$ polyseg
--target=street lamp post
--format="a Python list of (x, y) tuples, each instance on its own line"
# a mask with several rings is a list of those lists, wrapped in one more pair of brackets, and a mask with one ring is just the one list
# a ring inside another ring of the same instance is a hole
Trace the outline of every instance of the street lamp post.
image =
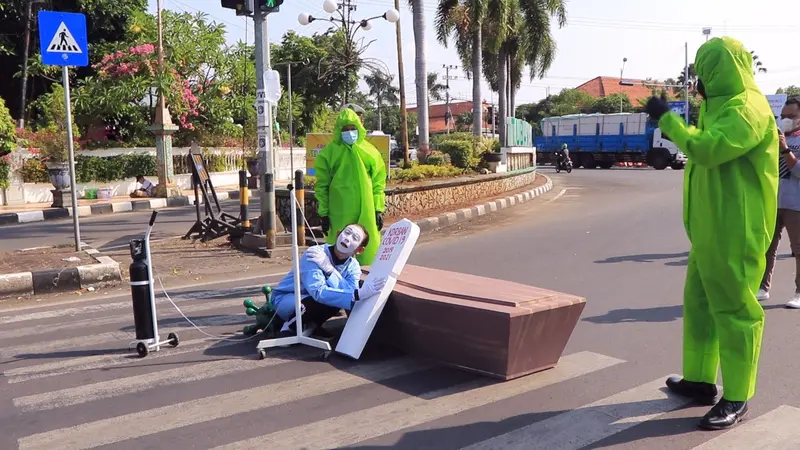
[[(620, 83), (622, 83), (622, 81), (625, 65), (627, 61), (627, 57), (623, 57), (623, 63), (620, 72)], [(620, 96), (620, 113), (624, 112), (623, 111), (623, 103), (622, 96)]]
[[(352, 0), (342, 0), (338, 2), (334, 0), (325, 0), (322, 5), (325, 12), (329, 14), (335, 14), (339, 17), (332, 16), (327, 18), (314, 17), (307, 13), (301, 13), (298, 17), (298, 22), (302, 25), (308, 25), (313, 22), (318, 20), (327, 21), (339, 26), (344, 30), (347, 48), (345, 50), (347, 58), (351, 56), (352, 48), (355, 41), (355, 34), (360, 28), (369, 31), (372, 27), (371, 21), (380, 18), (384, 19), (391, 23), (396, 23), (400, 17), (399, 13), (396, 9), (392, 8), (381, 15), (359, 20), (355, 20), (350, 17), (352, 13), (357, 7)], [(349, 89), (349, 79), (346, 85), (344, 103), (348, 103)], [(346, 69), (349, 73), (351, 61), (347, 61)]]
[(708, 42), (709, 39), (712, 32), (712, 28), (703, 28), (702, 32), (705, 37), (705, 41)]

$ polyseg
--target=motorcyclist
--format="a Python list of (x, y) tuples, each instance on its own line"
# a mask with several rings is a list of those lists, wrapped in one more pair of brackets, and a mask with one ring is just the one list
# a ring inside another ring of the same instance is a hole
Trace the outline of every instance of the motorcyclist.
[(566, 164), (566, 162), (570, 160), (569, 153), (568, 144), (564, 143), (561, 148), (561, 150), (557, 152), (557, 164), (559, 164), (559, 166)]

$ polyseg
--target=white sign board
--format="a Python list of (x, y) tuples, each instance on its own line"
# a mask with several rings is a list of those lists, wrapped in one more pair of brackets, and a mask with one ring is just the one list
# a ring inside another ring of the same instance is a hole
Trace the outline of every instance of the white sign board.
[(386, 278), (386, 284), (380, 294), (367, 299), (363, 299), (356, 303), (350, 314), (335, 351), (355, 359), (359, 358), (361, 354), (400, 275), (416, 243), (420, 233), (419, 226), (406, 218), (390, 226), (384, 233), (380, 247), (365, 282), (378, 278)]
[(783, 94), (776, 94), (772, 95), (766, 95), (773, 113), (775, 117), (780, 117), (782, 110), (785, 105), (789, 95)]

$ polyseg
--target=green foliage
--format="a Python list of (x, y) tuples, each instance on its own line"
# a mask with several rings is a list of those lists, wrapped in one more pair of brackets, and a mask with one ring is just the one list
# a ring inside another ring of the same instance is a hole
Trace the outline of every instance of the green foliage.
[(465, 169), (469, 169), (476, 166), (480, 161), (475, 157), (473, 149), (473, 143), (469, 141), (462, 141), (450, 140), (439, 145), (439, 150), (450, 157), (453, 165), (458, 168)]
[(447, 166), (452, 164), (450, 154), (445, 154), (439, 151), (432, 151), (426, 158), (424, 163), (425, 165), (440, 166)]
[(418, 165), (407, 169), (394, 169), (392, 172), (391, 178), (397, 182), (401, 183), (404, 182), (416, 181), (434, 178), (438, 178), (455, 177), (464, 174), (464, 170), (451, 166)]
[(45, 183), (49, 182), (49, 178), (47, 170), (43, 162), (37, 158), (31, 158), (25, 160), (21, 169), (23, 181), (27, 183)]
[(784, 88), (781, 88), (777, 89), (776, 94), (786, 94), (791, 97), (800, 95), (800, 87), (792, 85)]
[(10, 179), (10, 166), (9, 155), (16, 145), (15, 124), (2, 98), (0, 98), (0, 189), (5, 189), (9, 187)]
[(316, 177), (309, 175), (305, 175), (304, 178), (304, 185), (306, 189), (313, 189), (316, 183)]

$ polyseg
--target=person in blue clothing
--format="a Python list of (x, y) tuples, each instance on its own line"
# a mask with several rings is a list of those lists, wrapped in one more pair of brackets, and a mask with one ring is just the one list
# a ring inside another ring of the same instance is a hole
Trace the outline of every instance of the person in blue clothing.
[[(334, 245), (319, 245), (311, 247), (303, 254), (299, 262), (301, 297), (301, 310), (304, 335), (314, 335), (324, 338), (333, 337), (322, 328), (322, 324), (337, 314), (342, 309), (350, 311), (357, 301), (369, 298), (379, 293), (386, 283), (386, 279), (375, 279), (360, 286), (361, 266), (355, 257), (364, 251), (369, 242), (370, 236), (360, 224), (350, 224), (340, 232)], [(292, 269), (272, 291), (272, 300), (279, 318), (285, 321), (281, 330), (281, 337), (296, 335), (296, 313), (294, 297), (294, 272)]]

